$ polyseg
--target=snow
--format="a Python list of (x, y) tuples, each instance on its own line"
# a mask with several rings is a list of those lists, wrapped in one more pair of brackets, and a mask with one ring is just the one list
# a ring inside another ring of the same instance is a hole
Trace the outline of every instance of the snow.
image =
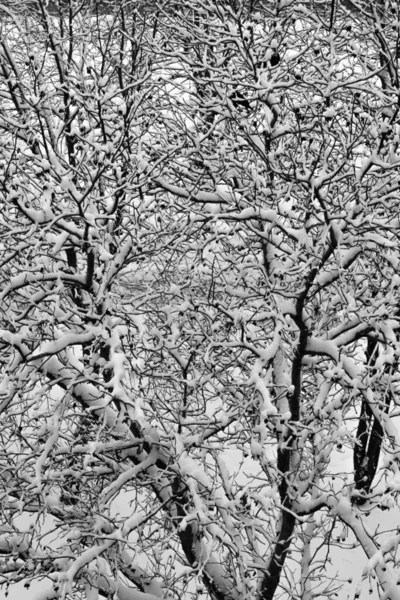
[(309, 353), (314, 353), (320, 355), (327, 355), (331, 357), (336, 363), (339, 359), (339, 352), (337, 344), (331, 341), (322, 339), (312, 336), (310, 336), (307, 341), (307, 345), (306, 350)]
[(18, 552), (22, 553), (26, 552), (29, 547), (29, 541), (27, 537), (22, 535), (15, 534), (9, 533), (11, 534), (0, 534), (0, 548), (4, 553), (13, 552)]
[(204, 204), (215, 204), (220, 205), (226, 202), (228, 203), (230, 199), (230, 195), (223, 191), (213, 193), (202, 191), (192, 193), (181, 187), (171, 184), (163, 179), (155, 176), (154, 182), (167, 191), (179, 197), (188, 198), (195, 202), (198, 202)]
[[(31, 551), (27, 568), (35, 564), (42, 540), (39, 524), (53, 514), (62, 522), (69, 540), (52, 561), (72, 598), (74, 578), (97, 564), (103, 589), (122, 600), (162, 598), (162, 584), (153, 577), (155, 568), (182, 593), (192, 594), (205, 572), (226, 599), (245, 598), (248, 565), (261, 565), (276, 540), (280, 512), (278, 458), (290, 426), (294, 360), (299, 350), (299, 320), (306, 326), (307, 344), (301, 367), (301, 415), (291, 453), (294, 511), (310, 513), (299, 517), (293, 547), (300, 554), (304, 521), (312, 521), (313, 542), (322, 544), (309, 577), (317, 577), (320, 553), (329, 578), (333, 546), (323, 537), (336, 520), (352, 529), (382, 587), (382, 598), (398, 598), (393, 576), (384, 571), (388, 553), (398, 548), (398, 533), (377, 534), (362, 510), (352, 503), (352, 456), (360, 405), (365, 400), (386, 431), (381, 453), (393, 453), (379, 467), (373, 486), (373, 501), (390, 507), (400, 486), (396, 460), (398, 417), (382, 409), (383, 389), (398, 392), (398, 241), (397, 124), (387, 138), (392, 87), (373, 82), (384, 74), (367, 66), (374, 48), (355, 32), (357, 56), (342, 58), (349, 37), (344, 28), (326, 37), (307, 8), (297, 6), (297, 21), (287, 26), (285, 0), (271, 30), (263, 12), (241, 24), (231, 11), (211, 2), (199, 8), (200, 23), (184, 21), (178, 11), (155, 34), (142, 36), (140, 68), (133, 70), (116, 39), (129, 46), (137, 43), (112, 25), (118, 16), (99, 17), (111, 52), (98, 48), (95, 34), (72, 40), (66, 82), (57, 81), (55, 57), (64, 62), (64, 40), (44, 57), (38, 39), (47, 47), (45, 29), (25, 36), (22, 46), (15, 41), (25, 22), (16, 14), (8, 42), (22, 70), (13, 93), (19, 98), (20, 90), (36, 105), (7, 110), (13, 99), (3, 75), (0, 79), (0, 95), (6, 107), (0, 116), (4, 140), (0, 150), (3, 191), (1, 292), (3, 369), (0, 392), (5, 421), (1, 434), (12, 433), (3, 453), (14, 467), (1, 468), (7, 511), (31, 510), (37, 521), (27, 550), (25, 529), (0, 534), (0, 548)], [(178, 540), (173, 528), (193, 535), (187, 589), (179, 573), (172, 575), (162, 552), (173, 558)], [(123, 551), (136, 556), (146, 594), (119, 582), (116, 565)], [(63, 505), (63, 488), (72, 476), (83, 487), (82, 497), (97, 501), (93, 522), (86, 511), (93, 507)], [(224, 100), (237, 85), (250, 99), (251, 115), (242, 114)], [(257, 82), (247, 57), (267, 63), (277, 46), (282, 63), (258, 68)], [(373, 364), (366, 365), (366, 339), (376, 329), (378, 344)], [(200, 103), (196, 78), (209, 81), (214, 97)], [(288, 558), (287, 571), (298, 584), (296, 560)], [(75, 248), (77, 268), (69, 267), (65, 251)], [(72, 161), (66, 145), (68, 126), (76, 151)], [(125, 89), (109, 77), (121, 67)], [(33, 85), (29, 73), (36, 63), (43, 71)], [(80, 12), (78, 25), (99, 26)], [(58, 597), (61, 593), (43, 589), (41, 598)], [(186, 517), (180, 515), (180, 495), (185, 496)], [(94, 258), (94, 276), (88, 281), (89, 258)], [(34, 50), (25, 69), (22, 54)], [(199, 44), (213, 51), (196, 54)], [(96, 589), (88, 587), (86, 595), (96, 598)], [(283, 575), (281, 595), (289, 583)], [(78, 424), (89, 419), (87, 431)], [(299, 585), (290, 592), (301, 597)], [(110, 355), (100, 359), (106, 345)]]

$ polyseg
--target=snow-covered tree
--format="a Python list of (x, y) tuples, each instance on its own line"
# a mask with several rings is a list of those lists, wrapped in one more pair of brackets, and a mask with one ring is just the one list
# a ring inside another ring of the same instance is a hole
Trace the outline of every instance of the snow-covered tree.
[[(400, 160), (399, 5), (385, 0), (193, 0), (9, 1), (0, 3), (0, 411), (0, 583), (4, 594), (22, 581), (36, 600), (113, 598), (123, 600), (185, 599), (244, 600), (355, 598), (369, 591), (377, 598), (400, 599), (397, 520), (394, 516), (400, 488), (398, 416), (399, 412)], [(353, 582), (340, 564), (354, 556), (366, 567)]]

